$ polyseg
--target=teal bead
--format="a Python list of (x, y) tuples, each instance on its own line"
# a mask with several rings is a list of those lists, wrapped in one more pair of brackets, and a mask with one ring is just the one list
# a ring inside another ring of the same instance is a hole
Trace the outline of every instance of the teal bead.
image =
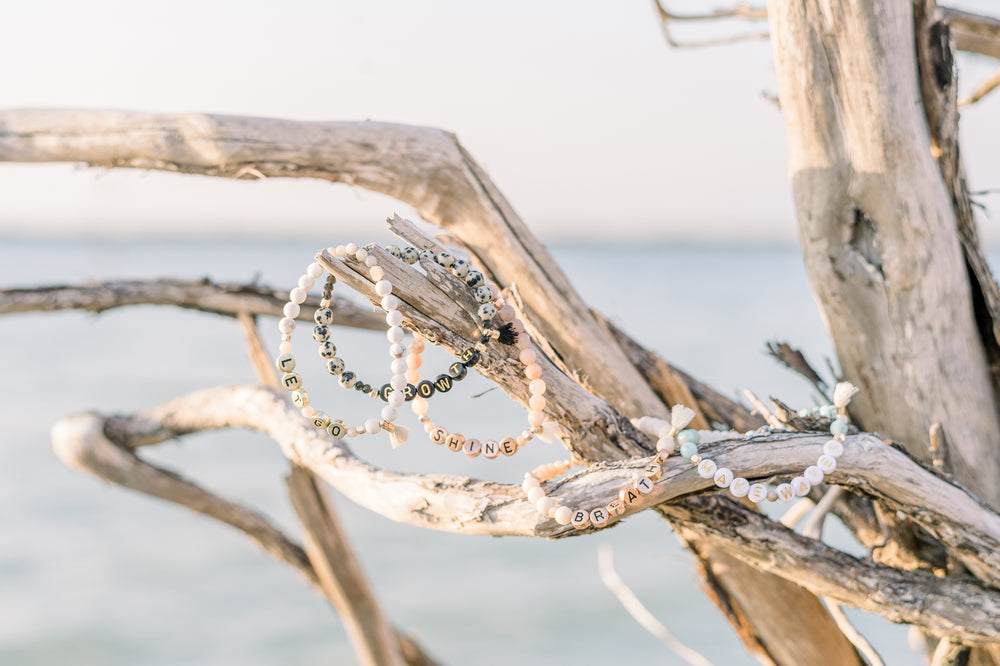
[(838, 419), (831, 424), (830, 428), (830, 432), (834, 435), (846, 435), (848, 431), (848, 425), (844, 420)]
[(688, 429), (682, 431), (676, 436), (676, 440), (680, 443), (689, 442), (696, 444), (696, 445), (700, 443), (700, 435), (697, 430)]
[(696, 443), (689, 441), (685, 441), (680, 448), (680, 455), (685, 458), (689, 459), (698, 452), (698, 447)]

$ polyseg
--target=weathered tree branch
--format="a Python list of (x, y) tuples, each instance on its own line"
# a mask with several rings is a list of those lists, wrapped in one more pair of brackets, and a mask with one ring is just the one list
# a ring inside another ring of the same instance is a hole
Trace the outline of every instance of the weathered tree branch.
[[(242, 313), (267, 315), (281, 317), (284, 304), (288, 301), (288, 292), (253, 284), (215, 283), (206, 278), (201, 280), (162, 279), (115, 281), (74, 285), (48, 285), (37, 287), (0, 290), (0, 314), (22, 313), (39, 311), (82, 310), (99, 313), (119, 307), (144, 304), (169, 305), (211, 313), (232, 316)], [(384, 316), (369, 309), (361, 308), (351, 301), (336, 296), (331, 307), (335, 309), (337, 325), (375, 330), (385, 329)], [(299, 320), (311, 320), (311, 312), (319, 305), (319, 297), (311, 297), (303, 305)]]

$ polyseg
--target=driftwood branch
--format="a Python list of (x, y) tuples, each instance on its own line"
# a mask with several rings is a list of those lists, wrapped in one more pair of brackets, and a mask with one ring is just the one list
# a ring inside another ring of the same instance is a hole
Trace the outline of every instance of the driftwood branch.
[[(49, 285), (30, 288), (0, 289), (0, 314), (8, 314), (45, 311), (81, 310), (99, 313), (119, 307), (147, 304), (175, 306), (209, 313), (232, 316), (242, 313), (281, 317), (284, 304), (288, 301), (288, 292), (253, 284), (216, 283), (208, 279), (193, 280), (165, 279), (114, 281), (73, 285)], [(384, 316), (337, 296), (331, 306), (335, 311), (338, 325), (367, 329), (378, 330), (385, 328)], [(319, 298), (312, 297), (303, 304), (299, 319), (311, 321), (311, 312), (319, 305)]]

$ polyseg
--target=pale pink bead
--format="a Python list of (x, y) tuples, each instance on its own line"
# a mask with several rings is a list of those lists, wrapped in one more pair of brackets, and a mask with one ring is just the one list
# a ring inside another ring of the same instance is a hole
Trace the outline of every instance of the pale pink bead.
[(528, 417), (528, 421), (532, 426), (541, 425), (545, 421), (545, 417), (542, 411), (530, 411)]
[(409, 349), (413, 353), (417, 354), (421, 353), (424, 349), (424, 342), (422, 338), (416, 337), (410, 342)]
[(308, 276), (315, 279), (319, 277), (323, 274), (324, 270), (322, 266), (318, 263), (315, 262), (308, 265), (306, 272)]
[(532, 395), (528, 402), (529, 408), (533, 411), (541, 411), (545, 409), (547, 402), (545, 398), (541, 395)]
[(411, 408), (414, 414), (418, 416), (425, 416), (428, 410), (428, 403), (424, 398), (417, 396), (411, 402)]
[(545, 497), (544, 490), (539, 487), (531, 488), (527, 493), (527, 497), (530, 502), (535, 503), (541, 498)]
[(304, 417), (309, 418), (315, 415), (316, 411), (314, 407), (307, 405), (300, 410)]
[(286, 303), (283, 309), (283, 313), (286, 317), (294, 319), (300, 314), (301, 309), (299, 305), (295, 303), (290, 302)]
[(434, 430), (435, 430), (436, 426), (431, 422), (428, 422), (424, 424), (424, 428), (425, 432), (429, 433)]
[(526, 377), (531, 380), (540, 379), (542, 375), (542, 370), (539, 364), (533, 363), (526, 366), (524, 372)]
[(535, 477), (531, 476), (527, 476), (522, 483), (522, 488), (526, 494), (528, 492), (533, 488), (536, 488), (540, 486), (539, 482)]
[(491, 291), (492, 295), (492, 301), (500, 297), (500, 290), (496, 285), (490, 284), (489, 287)]
[(519, 334), (516, 341), (516, 347), (520, 350), (524, 350), (529, 348), (531, 344), (531, 340), (527, 335), (523, 335)]
[(521, 333), (525, 331), (524, 323), (519, 319), (516, 318), (510, 322), (512, 329), (516, 332)]
[[(359, 433), (359, 429), (354, 427), (348, 427), (347, 432), (347, 437), (351, 438), (356, 437)], [(363, 428), (361, 430), (363, 433)]]
[(372, 280), (376, 281), (380, 281), (385, 277), (385, 273), (383, 269), (378, 266), (374, 266), (370, 269), (369, 274)]
[(543, 497), (535, 503), (537, 511), (543, 515), (548, 515), (549, 511), (555, 508), (557, 503), (553, 498), (547, 497)]
[(407, 368), (415, 370), (421, 367), (422, 363), (422, 357), (416, 354), (409, 354), (406, 359)]
[(572, 516), (572, 511), (569, 507), (561, 506), (554, 511), (554, 517), (557, 523), (561, 525), (567, 525), (571, 522)]
[(333, 253), (337, 257), (343, 257), (347, 255), (347, 250), (345, 245), (337, 245)]
[(279, 344), (279, 352), (282, 354), (287, 354), (291, 353), (292, 349), (292, 343), (289, 341), (284, 341)]
[(500, 319), (505, 322), (510, 322), (515, 318), (516, 314), (515, 310), (512, 306), (508, 305), (503, 305), (498, 312)]
[(306, 290), (305, 290), (300, 287), (296, 287), (289, 291), (289, 300), (294, 303), (299, 304), (303, 303), (306, 300), (307, 294)]
[(535, 362), (537, 358), (537, 355), (535, 351), (531, 349), (525, 349), (520, 352), (519, 359), (522, 364), (526, 365), (526, 366)]
[(357, 244), (352, 242), (353, 243), (349, 243), (345, 246), (345, 250), (347, 254), (354, 254), (357, 252), (358, 248)]
[(541, 395), (545, 393), (546, 389), (546, 385), (543, 379), (536, 379), (529, 382), (529, 389), (532, 394), (537, 395)]
[(420, 380), (419, 371), (415, 369), (414, 370), (408, 371), (404, 375), (408, 382), (412, 384), (417, 384)]

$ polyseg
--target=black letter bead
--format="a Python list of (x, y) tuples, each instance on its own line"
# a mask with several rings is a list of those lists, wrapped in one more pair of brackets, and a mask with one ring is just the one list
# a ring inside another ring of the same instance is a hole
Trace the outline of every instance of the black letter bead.
[(404, 400), (408, 402), (415, 398), (417, 394), (417, 388), (412, 384), (408, 383), (404, 389)]
[(467, 368), (460, 362), (455, 362), (449, 366), (448, 371), (449, 375), (456, 381), (459, 381), (465, 378), (467, 374)]
[(453, 387), (453, 380), (449, 375), (441, 374), (434, 381), (434, 386), (436, 390), (442, 393), (448, 392)]
[(379, 392), (379, 396), (382, 400), (387, 402), (389, 393), (393, 390), (390, 384), (385, 384), (380, 388)]
[(419, 383), (416, 388), (418, 394), (425, 399), (430, 397), (433, 395), (435, 388), (434, 384), (427, 380), (424, 380)]
[(472, 348), (468, 348), (462, 353), (460, 358), (462, 359), (463, 363), (467, 368), (476, 365), (480, 359), (479, 353)]

